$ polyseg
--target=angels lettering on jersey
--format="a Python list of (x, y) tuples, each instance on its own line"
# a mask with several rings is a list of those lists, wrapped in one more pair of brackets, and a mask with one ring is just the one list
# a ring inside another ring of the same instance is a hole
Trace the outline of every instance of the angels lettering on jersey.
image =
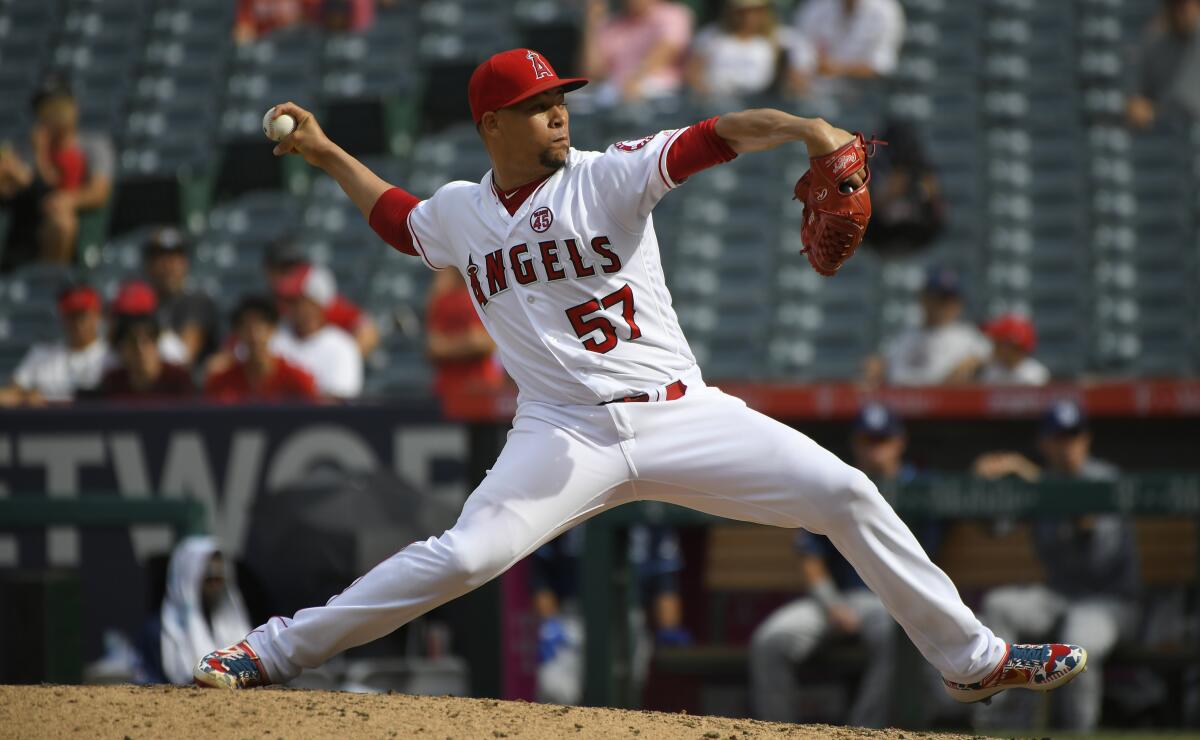
[[(477, 304), (481, 309), (486, 307), (490, 298), (509, 289), (510, 284), (527, 285), (542, 280), (549, 282), (567, 279), (579, 279), (616, 273), (623, 267), (620, 257), (612, 248), (611, 242), (607, 236), (597, 236), (591, 239), (571, 238), (538, 241), (535, 245), (521, 243), (508, 248), (498, 249), (485, 255), (483, 275), (473, 256), (469, 258), (465, 273)], [(588, 243), (590, 250), (581, 247), (581, 243)], [(535, 263), (542, 268), (536, 270)]]

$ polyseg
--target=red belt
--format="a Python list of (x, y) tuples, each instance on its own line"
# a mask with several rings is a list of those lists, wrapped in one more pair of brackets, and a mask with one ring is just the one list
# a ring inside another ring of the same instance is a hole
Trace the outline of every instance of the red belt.
[[(669, 401), (676, 400), (683, 397), (686, 393), (687, 387), (682, 381), (678, 380), (666, 386), (666, 396), (665, 400)], [(606, 405), (610, 403), (647, 402), (651, 400), (649, 394), (643, 393), (624, 397), (601, 403), (600, 405)]]

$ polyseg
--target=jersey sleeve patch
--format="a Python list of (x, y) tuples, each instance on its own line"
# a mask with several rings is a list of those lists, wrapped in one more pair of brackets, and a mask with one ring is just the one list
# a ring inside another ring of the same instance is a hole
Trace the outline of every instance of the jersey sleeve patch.
[(639, 139), (627, 140), (618, 142), (614, 145), (618, 150), (629, 153), (635, 152), (641, 149), (654, 139), (657, 134), (652, 134)]

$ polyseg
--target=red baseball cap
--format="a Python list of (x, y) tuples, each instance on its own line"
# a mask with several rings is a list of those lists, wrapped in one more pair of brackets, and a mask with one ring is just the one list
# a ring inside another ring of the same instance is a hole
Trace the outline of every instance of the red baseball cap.
[(332, 304), (337, 295), (335, 278), (329, 269), (319, 265), (305, 264), (294, 268), (278, 279), (273, 285), (277, 298), (307, 298), (324, 308)]
[(1033, 325), (1027, 318), (1014, 314), (1005, 314), (989, 321), (984, 327), (984, 331), (993, 341), (1002, 342), (1009, 342), (1016, 345), (1026, 352), (1032, 352), (1036, 345), (1036, 333)]
[(561, 87), (567, 92), (577, 89), (587, 84), (588, 80), (583, 78), (559, 78), (554, 70), (541, 54), (533, 50), (521, 48), (497, 53), (476, 68), (469, 81), (468, 94), (472, 115), (476, 124), (480, 123), (484, 113), (508, 107), (548, 90)]
[(101, 306), (101, 300), (99, 294), (94, 288), (84, 285), (75, 285), (61, 292), (58, 298), (58, 308), (60, 313), (64, 315), (71, 315), (88, 311), (98, 311)]
[(121, 286), (110, 306), (111, 313), (123, 316), (141, 316), (153, 314), (158, 309), (158, 300), (155, 292), (147, 283), (140, 281), (130, 281)]

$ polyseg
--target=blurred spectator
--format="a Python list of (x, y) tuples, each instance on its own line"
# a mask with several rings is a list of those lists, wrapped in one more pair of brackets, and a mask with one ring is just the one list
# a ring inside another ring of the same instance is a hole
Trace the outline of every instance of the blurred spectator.
[(930, 385), (963, 383), (971, 379), (990, 353), (989, 342), (976, 327), (961, 319), (964, 307), (959, 276), (948, 268), (934, 268), (929, 271), (921, 296), (923, 325), (904, 332), (887, 343), (881, 355), (867, 359), (866, 380), (873, 384), (883, 381), (893, 385)]
[(164, 360), (159, 351), (159, 326), (152, 314), (126, 316), (118, 320), (113, 336), (113, 344), (121, 364), (106, 371), (95, 395), (110, 400), (158, 400), (172, 398), (185, 398), (193, 395), (194, 389), (190, 375), (184, 367)]
[[(327, 308), (325, 317), (327, 322), (342, 329), (353, 336), (363, 356), (367, 356), (377, 347), (380, 338), (378, 329), (371, 317), (354, 303), (339, 292)], [(286, 237), (271, 243), (265, 252), (263, 266), (269, 285), (273, 288), (284, 275), (296, 268), (311, 264), (308, 256), (292, 238)]]
[(1126, 112), (1129, 123), (1138, 128), (1146, 128), (1162, 117), (1178, 116), (1188, 120), (1200, 120), (1200, 37), (1200, 0), (1164, 0), (1162, 10), (1146, 31), (1136, 53), (1131, 75)]
[[(586, 523), (567, 532), (537, 549), (531, 557), (530, 583), (535, 613), (539, 620), (537, 695), (539, 701), (574, 705), (582, 699), (583, 679), (582, 655), (584, 636), (576, 602), (581, 553), (586, 537)], [(627, 557), (637, 576), (638, 603), (649, 603), (655, 644), (674, 646), (691, 644), (693, 638), (683, 623), (684, 612), (678, 577), (684, 566), (678, 532), (667, 526), (638, 524), (629, 528)], [(649, 650), (637, 650), (644, 655)]]
[(235, 22), (233, 32), (234, 40), (241, 44), (252, 41), (275, 30), (301, 24), (309, 19), (313, 4), (312, 0), (237, 0)]
[(583, 38), (582, 63), (586, 76), (598, 82), (606, 83), (596, 95), (598, 102), (605, 104), (666, 96), (677, 93), (683, 81), (683, 60), (691, 39), (693, 22), (692, 10), (682, 3), (668, 0), (622, 0), (623, 12), (614, 18), (609, 18), (607, 0), (588, 0)]
[(1027, 318), (1014, 314), (1006, 314), (989, 321), (984, 327), (984, 333), (992, 340), (992, 354), (981, 370), (979, 380), (983, 383), (997, 385), (1045, 385), (1050, 379), (1049, 370), (1031, 355), (1036, 345), (1036, 334), (1034, 326)]
[(795, 32), (791, 51), (790, 86), (795, 92), (805, 92), (817, 80), (822, 88), (839, 79), (869, 79), (889, 75), (896, 67), (904, 36), (904, 13), (897, 0), (809, 0), (796, 11), (793, 24)]
[(687, 67), (687, 81), (693, 92), (703, 96), (720, 96), (754, 94), (767, 90), (775, 80), (781, 53), (781, 44), (771, 0), (726, 0), (721, 21), (706, 27), (699, 32), (692, 47)]
[[(798, 688), (794, 666), (808, 659), (819, 647), (838, 636), (854, 636), (865, 642), (871, 657), (846, 721), (848, 725), (878, 727), (887, 725), (894, 669), (893, 644), (897, 626), (879, 600), (827, 538), (801, 530), (795, 541), (807, 593), (778, 609), (756, 630), (751, 641), (750, 660), (752, 710), (756, 719), (795, 722)], [(852, 441), (853, 464), (878, 483), (904, 483), (916, 477), (916, 470), (904, 460), (906, 437), (902, 421), (882, 404), (870, 403), (862, 407), (855, 423)], [(936, 545), (932, 530), (921, 543), (928, 548)]]
[(504, 373), (494, 357), (495, 345), (478, 316), (468, 289), (457, 270), (441, 270), (435, 272), (429, 295), (427, 308), (426, 345), (427, 354), (435, 369), (434, 391), (441, 398), (458, 395), (465, 392), (495, 390), (504, 384)]
[(317, 0), (315, 7), (315, 21), (321, 28), (331, 32), (359, 32), (368, 28), (374, 23), (375, 5), (374, 0)]
[(206, 396), (221, 401), (234, 402), (252, 400), (312, 400), (318, 397), (316, 382), (311, 374), (274, 353), (269, 347), (278, 323), (278, 314), (272, 301), (266, 297), (248, 296), (239, 303), (232, 316), (232, 332), (240, 348), (229, 367), (208, 377), (204, 390)]
[(70, 401), (78, 391), (95, 388), (101, 379), (109, 351), (108, 344), (100, 335), (101, 300), (97, 291), (88, 285), (73, 285), (62, 291), (58, 299), (58, 308), (61, 319), (64, 339), (58, 342), (33, 344), (17, 367), (8, 386), (0, 389), (0, 406)]
[(274, 334), (270, 346), (273, 351), (312, 374), (322, 395), (338, 398), (354, 398), (361, 394), (363, 382), (363, 361), (358, 347), (351, 336), (341, 329), (328, 323), (325, 313), (336, 297), (336, 283), (332, 274), (325, 266), (303, 265), (288, 272), (275, 284), (275, 292), (281, 303), (287, 323)]
[(176, 228), (166, 227), (155, 232), (143, 247), (143, 270), (156, 295), (158, 305), (157, 314), (160, 324), (179, 337), (186, 351), (187, 365), (199, 363), (215, 349), (219, 332), (217, 308), (212, 299), (203, 292), (188, 286), (189, 257), (186, 237)]
[(151, 619), (143, 630), (143, 657), (148, 668), (161, 674), (158, 679), (174, 684), (192, 684), (192, 668), (200, 658), (217, 647), (241, 640), (251, 629), (248, 613), (231, 571), (214, 538), (206, 536), (192, 536), (181, 541), (172, 552), (167, 571), (167, 589), (157, 619)]
[(910, 254), (927, 246), (941, 234), (946, 221), (945, 206), (937, 176), (917, 126), (905, 120), (889, 119), (881, 138), (888, 145), (878, 147), (871, 161), (872, 191), (872, 217), (866, 243), (886, 256)]
[[(1101, 514), (1073, 518), (1045, 518), (1033, 524), (1034, 543), (1046, 576), (1045, 583), (1004, 586), (995, 589), (985, 596), (981, 619), (996, 632), (1017, 641), (1035, 640), (1054, 632), (1066, 642), (1088, 646), (1089, 669), (1057, 694), (1055, 704), (1063, 728), (1078, 731), (1094, 730), (1100, 718), (1103, 684), (1103, 662), (1122, 637), (1132, 634), (1141, 572), (1132, 523), (1118, 514)], [(1073, 401), (1061, 401), (1052, 406), (1043, 418), (1037, 445), (1043, 460), (1042, 466), (1015, 452), (998, 452), (982, 455), (973, 466), (976, 474), (988, 479), (1016, 476), (1029, 481), (1052, 480), (1114, 481), (1118, 475), (1116, 467), (1091, 456), (1092, 436), (1083, 410)], [(976, 719), (982, 726), (1013, 728), (1015, 716), (1032, 717), (1033, 711), (1013, 714), (1012, 696), (1000, 695), (991, 707), (981, 709)]]
[(310, 23), (331, 32), (362, 31), (374, 24), (375, 0), (237, 0), (233, 37), (239, 43), (250, 42), (279, 29)]
[(27, 147), (18, 149), (5, 142), (0, 142), (0, 204), (10, 203), (14, 216), (3, 255), (3, 270), (34, 261), (68, 264), (73, 261), (79, 225), (79, 212), (104, 206), (111, 192), (115, 158), (113, 144), (106, 135), (78, 130), (79, 109), (66, 79), (59, 75), (51, 75), (44, 80), (31, 101), (36, 118)]
[[(169, 328), (164, 329), (162, 324), (157, 322), (159, 307), (157, 295), (148, 283), (138, 280), (130, 280), (121, 285), (116, 296), (111, 302), (109, 308), (110, 325), (114, 333), (123, 321), (128, 318), (149, 317), (156, 319), (159, 353), (163, 359), (172, 364), (188, 368), (190, 359), (187, 347), (181, 338)], [(110, 367), (119, 364), (119, 357), (111, 356)], [(115, 352), (117, 343), (114, 337), (110, 336), (110, 342)]]

